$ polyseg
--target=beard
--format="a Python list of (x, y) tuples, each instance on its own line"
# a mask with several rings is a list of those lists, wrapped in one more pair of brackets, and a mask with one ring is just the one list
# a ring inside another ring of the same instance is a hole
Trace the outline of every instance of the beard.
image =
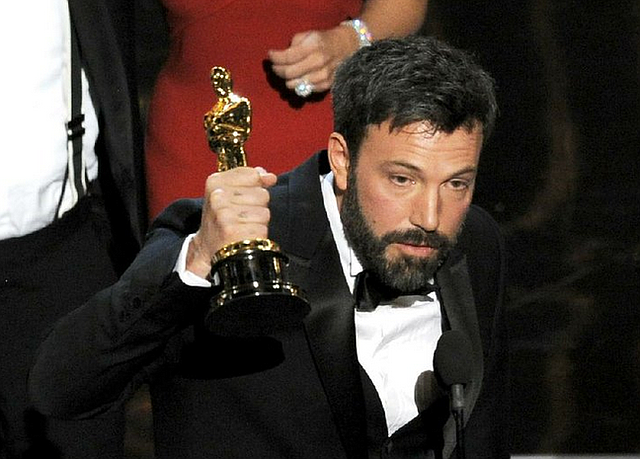
[[(386, 233), (380, 237), (375, 235), (363, 213), (359, 202), (354, 169), (350, 169), (348, 177), (348, 185), (344, 195), (340, 213), (346, 238), (365, 270), (369, 270), (384, 286), (405, 294), (418, 291), (427, 286), (455, 243), (459, 232), (452, 238), (436, 231), (428, 232), (417, 228), (393, 231)], [(427, 246), (436, 249), (435, 255), (428, 257), (420, 257), (403, 254), (393, 258), (388, 258), (385, 251), (391, 243), (398, 243)]]

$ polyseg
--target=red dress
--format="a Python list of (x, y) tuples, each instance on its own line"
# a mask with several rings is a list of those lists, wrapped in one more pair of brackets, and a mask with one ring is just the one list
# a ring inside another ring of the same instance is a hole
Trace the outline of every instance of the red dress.
[(299, 98), (284, 86), (284, 81), (273, 74), (267, 53), (268, 49), (287, 49), (293, 35), (299, 32), (332, 28), (348, 18), (357, 16), (362, 4), (362, 0), (189, 0), (162, 0), (167, 9), (171, 36), (168, 59), (158, 77), (149, 109), (146, 151), (147, 182), (150, 216), (154, 217), (167, 205), (177, 198), (202, 196), (206, 177), (216, 170), (216, 157), (209, 149), (203, 125), (204, 114), (215, 104), (216, 98), (208, 78), (211, 66), (225, 66), (231, 73), (235, 92), (251, 101), (253, 111), (251, 136), (246, 145), (249, 166), (264, 166), (269, 172), (280, 173), (298, 165), (313, 152), (326, 146), (332, 127), (331, 101), (328, 93), (314, 94), (307, 99)]

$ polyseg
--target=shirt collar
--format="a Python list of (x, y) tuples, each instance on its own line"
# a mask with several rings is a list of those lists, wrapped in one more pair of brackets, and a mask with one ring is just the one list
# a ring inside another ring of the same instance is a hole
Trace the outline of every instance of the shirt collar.
[(325, 211), (327, 215), (335, 244), (338, 251), (343, 272), (350, 289), (353, 293), (355, 282), (355, 277), (363, 270), (362, 266), (357, 257), (349, 245), (344, 233), (344, 229), (341, 219), (333, 186), (334, 184), (334, 177), (332, 171), (320, 177), (323, 200)]

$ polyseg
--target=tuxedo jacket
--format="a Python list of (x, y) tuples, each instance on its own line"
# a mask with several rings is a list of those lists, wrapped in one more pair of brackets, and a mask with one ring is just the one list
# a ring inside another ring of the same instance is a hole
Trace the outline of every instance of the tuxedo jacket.
[(141, 123), (138, 112), (137, 93), (134, 76), (133, 12), (131, 3), (123, 0), (68, 0), (71, 19), (75, 26), (80, 50), (81, 62), (89, 83), (92, 100), (97, 112), (99, 125), (99, 136), (95, 147), (99, 162), (99, 177), (100, 193), (104, 201), (118, 252), (113, 255), (119, 264), (126, 264), (132, 259), (141, 244), (146, 226), (146, 207), (143, 168)]
[[(44, 343), (29, 380), (32, 397), (43, 412), (66, 417), (90, 416), (115, 406), (142, 382), (150, 381), (157, 457), (162, 458), (296, 458), (451, 457), (457, 437), (445, 403), (444, 428), (427, 413), (388, 439), (379, 397), (357, 361), (354, 322), (354, 301), (345, 281), (322, 201), (319, 175), (329, 171), (325, 153), (318, 154), (293, 171), (280, 177), (272, 191), (270, 237), (278, 242), (290, 260), (288, 272), (292, 281), (302, 288), (312, 308), (302, 325), (264, 337), (244, 338), (212, 336), (200, 325), (212, 294), (211, 289), (185, 286), (173, 270), (185, 236), (198, 230), (202, 203), (197, 200), (182, 200), (169, 207), (156, 221), (140, 254), (119, 282), (62, 320)], [(466, 387), (465, 431), (467, 458), (507, 458), (507, 347), (503, 316), (504, 250), (496, 223), (481, 210), (472, 206), (456, 249), (436, 274), (443, 310), (443, 329), (462, 330), (471, 340), (473, 351), (472, 381)]]

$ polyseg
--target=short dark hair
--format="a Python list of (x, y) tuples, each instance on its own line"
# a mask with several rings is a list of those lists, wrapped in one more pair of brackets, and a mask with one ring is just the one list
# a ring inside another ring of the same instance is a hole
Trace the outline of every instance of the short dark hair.
[(482, 128), (484, 142), (488, 138), (493, 128), (497, 111), (494, 82), (488, 73), (480, 67), (468, 53), (450, 46), (432, 37), (412, 36), (401, 39), (387, 39), (374, 42), (371, 46), (363, 47), (342, 63), (337, 70), (332, 91), (334, 112), (334, 130), (344, 136), (352, 156), (355, 161), (367, 128), (372, 125), (379, 125), (388, 120), (392, 131), (417, 122), (426, 122), (433, 131), (451, 133), (461, 127), (471, 130), (479, 124)]

